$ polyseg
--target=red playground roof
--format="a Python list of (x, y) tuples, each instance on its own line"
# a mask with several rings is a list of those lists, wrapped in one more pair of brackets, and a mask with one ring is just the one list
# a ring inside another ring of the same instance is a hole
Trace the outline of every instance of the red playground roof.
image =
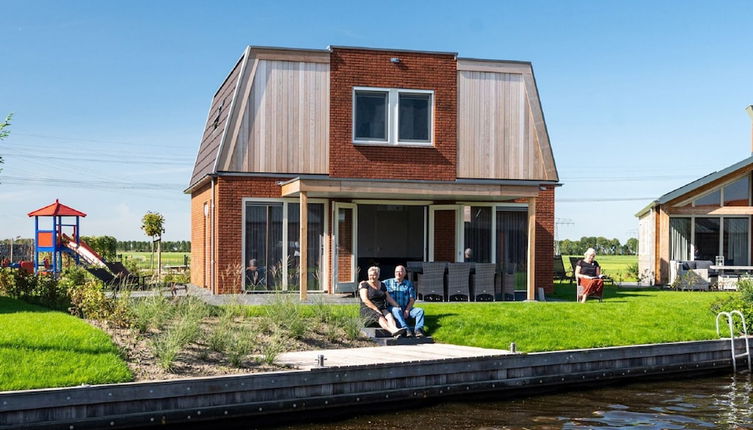
[(87, 215), (84, 213), (76, 210), (72, 208), (62, 204), (60, 204), (58, 199), (56, 199), (55, 203), (49, 205), (28, 213), (28, 217), (39, 216), (79, 216), (84, 217)]

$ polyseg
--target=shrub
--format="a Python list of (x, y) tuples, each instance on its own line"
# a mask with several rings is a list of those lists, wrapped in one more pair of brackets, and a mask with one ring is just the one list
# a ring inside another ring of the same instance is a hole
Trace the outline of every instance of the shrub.
[(66, 284), (59, 284), (57, 280), (52, 276), (46, 273), (34, 274), (28, 274), (21, 270), (6, 268), (0, 269), (0, 293), (16, 299), (58, 310), (66, 310), (70, 305), (70, 301), (68, 295), (68, 289)]
[(254, 332), (246, 327), (239, 327), (232, 332), (232, 336), (226, 347), (227, 358), (232, 365), (236, 367), (241, 367), (246, 357), (250, 354), (254, 347)]
[(218, 323), (211, 332), (207, 340), (208, 346), (211, 350), (222, 353), (226, 350), (233, 331), (232, 328), (232, 316), (226, 315), (221, 316)]
[(743, 301), (749, 304), (753, 304), (753, 279), (747, 278), (743, 278), (738, 281), (737, 287)]
[(273, 364), (277, 357), (284, 351), (285, 347), (285, 338), (278, 333), (275, 333), (268, 341), (264, 343), (260, 346), (261, 354), (260, 361), (267, 364)]
[(173, 313), (173, 307), (168, 299), (160, 294), (156, 294), (139, 300), (132, 303), (131, 309), (133, 314), (133, 325), (139, 332), (146, 333), (149, 329), (162, 330)]
[(74, 286), (69, 291), (71, 301), (73, 308), (73, 313), (86, 318), (99, 320), (106, 319), (110, 316), (114, 308), (114, 300), (106, 297), (99, 282), (91, 280), (85, 282), (81, 285)]
[(306, 328), (306, 323), (305, 318), (302, 314), (302, 305), (289, 295), (285, 294), (275, 294), (265, 308), (266, 313), (273, 326), (283, 328), (288, 331), (291, 336), (295, 338), (300, 338), (305, 334)]
[(189, 344), (196, 341), (201, 334), (200, 325), (199, 325), (201, 318), (197, 318), (190, 315), (182, 315), (175, 323), (164, 331), (152, 341), (153, 351), (161, 368), (170, 371), (174, 370), (173, 364), (179, 353)]
[(345, 333), (346, 337), (350, 340), (355, 340), (362, 336), (361, 330), (365, 325), (364, 319), (359, 315), (341, 315), (337, 320), (337, 325), (341, 327)]
[(311, 308), (316, 319), (325, 324), (330, 324), (336, 320), (336, 316), (334, 311), (332, 305), (326, 303), (323, 296), (317, 295), (314, 299)]
[(632, 263), (625, 268), (625, 273), (626, 277), (640, 281), (640, 278), (639, 267), (638, 263)]

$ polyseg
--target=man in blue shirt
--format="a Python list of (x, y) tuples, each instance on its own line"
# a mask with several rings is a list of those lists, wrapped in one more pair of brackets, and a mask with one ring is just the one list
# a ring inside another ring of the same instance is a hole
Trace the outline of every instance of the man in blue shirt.
[[(406, 271), (405, 266), (399, 265), (395, 268), (395, 278), (386, 280), (384, 282), (390, 295), (397, 303), (400, 307), (389, 307), (397, 323), (398, 327), (403, 328), (407, 328), (407, 336), (423, 337), (425, 334), (423, 330), (424, 326), (424, 312), (422, 308), (417, 308), (413, 306), (417, 297), (415, 288), (413, 284), (410, 280), (405, 279)], [(407, 324), (408, 319), (415, 319), (415, 325), (412, 327)]]

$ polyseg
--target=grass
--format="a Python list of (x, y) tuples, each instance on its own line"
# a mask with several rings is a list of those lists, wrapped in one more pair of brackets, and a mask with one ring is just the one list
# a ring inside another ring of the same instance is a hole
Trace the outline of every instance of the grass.
[(12, 390), (132, 381), (133, 377), (126, 364), (121, 358), (116, 347), (105, 333), (72, 316), (5, 297), (0, 297), (0, 366), (0, 390)]
[[(124, 260), (132, 261), (136, 261), (137, 265), (140, 269), (150, 269), (151, 253), (149, 252), (117, 252), (118, 256), (122, 255)], [(162, 252), (162, 265), (184, 265), (184, 257), (186, 254), (190, 265), (190, 252)], [(155, 251), (154, 258), (154, 264), (156, 267), (157, 261), (157, 255)]]
[(427, 314), (427, 326), (436, 342), (491, 348), (507, 349), (511, 342), (515, 342), (519, 351), (530, 352), (711, 339), (716, 338), (715, 317), (709, 310), (710, 304), (718, 298), (730, 294), (722, 292), (687, 292), (652, 290), (626, 290), (607, 287), (604, 302), (590, 301), (584, 304), (574, 302), (575, 287), (565, 284), (558, 286), (554, 297), (565, 298), (570, 302), (505, 302), (441, 304), (421, 303)]

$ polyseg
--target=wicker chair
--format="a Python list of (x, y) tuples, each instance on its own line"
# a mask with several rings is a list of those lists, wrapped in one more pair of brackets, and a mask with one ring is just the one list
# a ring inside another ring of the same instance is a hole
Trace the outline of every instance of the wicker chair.
[(439, 297), (440, 301), (444, 301), (446, 296), (444, 280), (445, 269), (448, 263), (440, 262), (424, 262), (422, 266), (422, 272), (424, 273), (419, 274), (417, 284), (417, 292), (423, 300), (427, 300), (430, 297)]
[(490, 263), (475, 263), (475, 272), (472, 276), (473, 295), (474, 301), (478, 301), (479, 296), (492, 301), (495, 299), (495, 284), (496, 264)]
[(470, 270), (473, 263), (448, 263), (448, 300), (455, 296), (465, 296), (467, 301), (470, 301), (470, 287), (469, 282)]

